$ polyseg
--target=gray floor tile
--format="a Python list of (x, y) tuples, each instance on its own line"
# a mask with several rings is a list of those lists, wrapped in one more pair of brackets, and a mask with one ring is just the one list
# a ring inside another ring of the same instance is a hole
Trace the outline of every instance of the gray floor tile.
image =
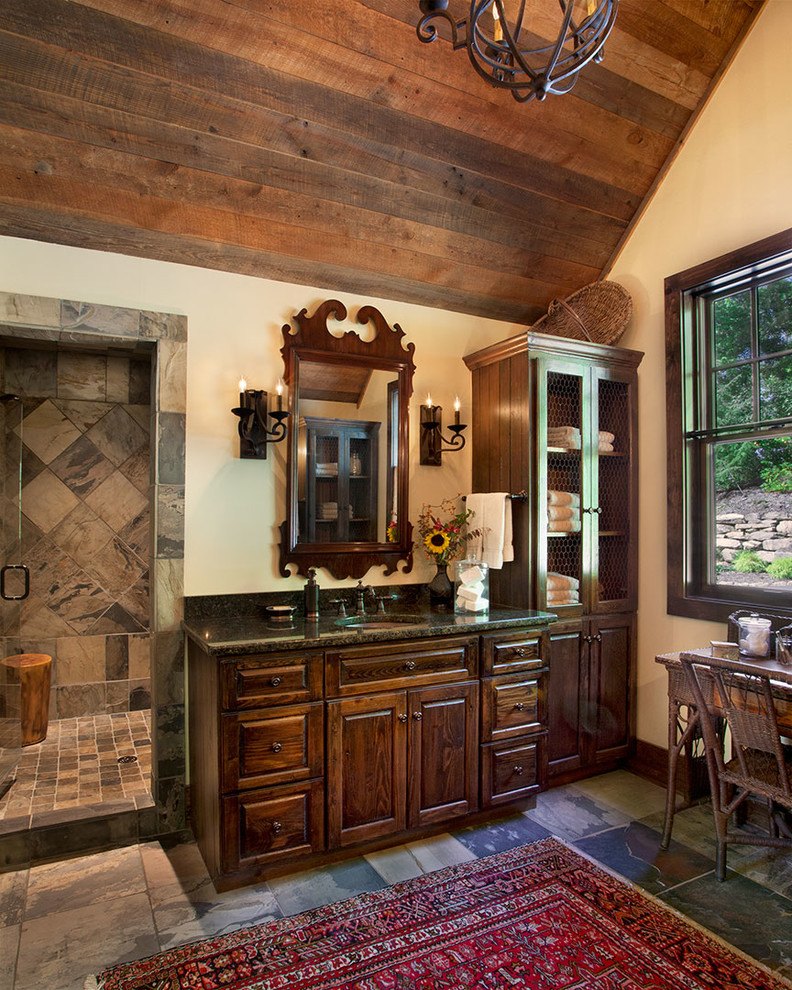
[(506, 819), (487, 824), (468, 827), (454, 832), (453, 836), (479, 858), (487, 856), (546, 838), (551, 835), (550, 830), (521, 814)]
[(269, 881), (268, 885), (272, 891), (284, 916), (290, 916), (309, 909), (351, 897), (366, 891), (372, 891), (384, 888), (387, 884), (375, 869), (362, 856), (341, 863)]
[(26, 919), (36, 918), (112, 900), (128, 895), (147, 892), (140, 853), (137, 845), (124, 848), (32, 867), (29, 872)]
[(144, 893), (108, 900), (85, 907), (62, 911), (24, 922), (21, 931), (15, 990), (80, 990), (87, 976), (119, 963), (137, 959), (156, 953), (159, 949), (148, 896)]
[(584, 794), (594, 797), (597, 803), (607, 805), (627, 815), (632, 819), (641, 819), (647, 816), (664, 810), (666, 798), (665, 788), (627, 771), (618, 770), (596, 777), (576, 782), (573, 787)]
[(23, 919), (27, 895), (28, 877), (28, 870), (27, 868), (0, 874), (0, 929), (5, 926), (18, 924)]
[(154, 908), (166, 901), (174, 899), (179, 893), (186, 894), (205, 887), (211, 880), (197, 846), (194, 842), (183, 843), (165, 849), (160, 842), (152, 841), (139, 846), (146, 881)]
[(729, 871), (725, 882), (719, 883), (712, 874), (679, 886), (660, 896), (660, 899), (754, 958), (775, 969), (786, 967), (792, 968), (792, 901), (767, 890), (755, 882)]
[(673, 840), (669, 849), (665, 851), (660, 849), (661, 832), (651, 829), (641, 822), (632, 822), (631, 824), (608, 830), (597, 835), (575, 841), (574, 846), (591, 858), (653, 893), (658, 893), (712, 871), (715, 867), (712, 860)]
[(572, 785), (552, 790), (539, 794), (535, 808), (525, 813), (526, 817), (546, 828), (549, 832), (559, 838), (569, 841), (599, 832), (610, 827), (626, 824), (632, 820), (630, 816), (598, 801), (596, 792), (584, 793)]
[(16, 970), (16, 964), (21, 928), (21, 924), (13, 924), (0, 928), (0, 969), (0, 990), (13, 990)]
[(416, 859), (403, 844), (392, 848), (380, 850), (364, 855), (366, 860), (389, 885), (416, 877), (424, 872)]
[(465, 846), (450, 834), (444, 833), (424, 840), (414, 841), (405, 846), (416, 859), (424, 872), (429, 872), (471, 861), (477, 858), (476, 854)]

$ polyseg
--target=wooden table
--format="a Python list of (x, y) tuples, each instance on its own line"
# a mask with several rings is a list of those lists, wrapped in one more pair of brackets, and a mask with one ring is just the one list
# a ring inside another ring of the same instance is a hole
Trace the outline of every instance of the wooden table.
[[(690, 774), (693, 763), (693, 748), (696, 739), (700, 738), (699, 713), (680, 659), (681, 652), (688, 656), (699, 656), (706, 660), (713, 656), (712, 648), (707, 647), (698, 649), (656, 655), (656, 662), (665, 666), (668, 674), (668, 768), (666, 810), (661, 848), (668, 849), (676, 806), (676, 780), (679, 757), (684, 749)], [(729, 664), (736, 671), (766, 675), (769, 671), (778, 689), (774, 691), (779, 728), (787, 729), (792, 737), (792, 665), (783, 665), (774, 660), (749, 659), (740, 657)]]

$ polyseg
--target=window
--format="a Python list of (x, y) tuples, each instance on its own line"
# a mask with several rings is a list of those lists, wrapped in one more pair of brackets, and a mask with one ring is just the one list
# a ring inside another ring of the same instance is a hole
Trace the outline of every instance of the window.
[(668, 439), (668, 613), (722, 621), (737, 607), (753, 607), (792, 616), (792, 229), (666, 280), (667, 409)]

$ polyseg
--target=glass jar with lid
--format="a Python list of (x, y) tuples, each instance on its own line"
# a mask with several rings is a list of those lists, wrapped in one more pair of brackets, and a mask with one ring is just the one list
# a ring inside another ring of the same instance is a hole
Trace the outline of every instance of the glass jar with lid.
[(472, 554), (468, 558), (455, 562), (454, 569), (454, 611), (459, 614), (483, 616), (489, 612), (489, 565), (478, 560)]
[(770, 653), (770, 646), (771, 620), (755, 614), (752, 614), (738, 618), (738, 633), (739, 653), (744, 656), (753, 657), (768, 657)]

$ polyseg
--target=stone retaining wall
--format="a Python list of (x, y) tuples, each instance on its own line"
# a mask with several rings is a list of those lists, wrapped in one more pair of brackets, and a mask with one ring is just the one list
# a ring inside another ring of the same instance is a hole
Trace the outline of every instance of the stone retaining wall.
[(760, 558), (768, 564), (778, 557), (792, 557), (792, 520), (775, 513), (753, 514), (727, 513), (716, 516), (716, 546), (725, 562), (731, 563), (739, 552), (751, 549)]

